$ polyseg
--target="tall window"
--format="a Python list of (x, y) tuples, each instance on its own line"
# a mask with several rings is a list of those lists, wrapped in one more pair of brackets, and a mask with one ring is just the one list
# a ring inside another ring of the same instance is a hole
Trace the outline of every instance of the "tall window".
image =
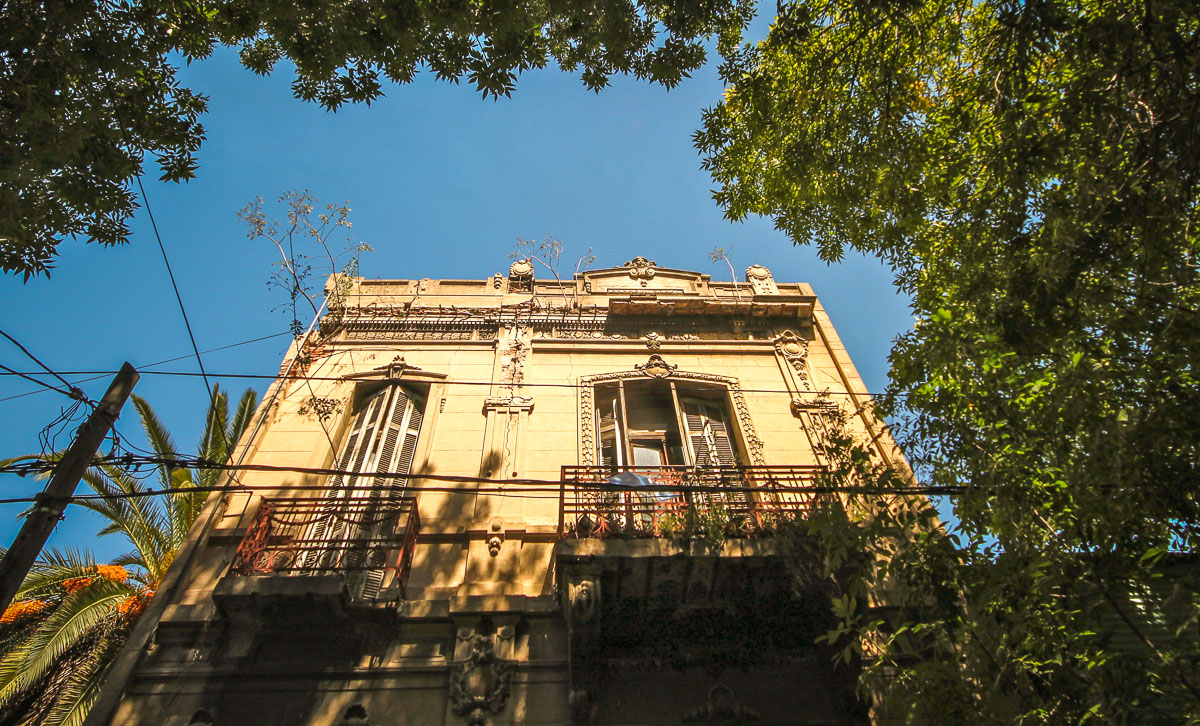
[[(361, 581), (351, 584), (355, 594), (367, 598), (376, 597), (382, 583), (389, 553), (387, 544), (396, 532), (401, 499), (405, 492), (423, 417), (425, 401), (420, 394), (397, 385), (390, 385), (373, 394), (359, 406), (345, 439), (335, 468), (349, 473), (331, 476), (320, 517), (309, 526), (304, 538), (319, 544), (304, 556), (317, 559), (309, 564), (321, 569), (362, 571)], [(405, 475), (401, 477), (372, 475), (373, 472)]]
[(598, 440), (597, 460), (605, 467), (685, 465), (715, 467), (732, 467), (741, 463), (741, 456), (732, 434), (726, 388), (668, 381), (638, 379), (598, 385), (595, 393)]

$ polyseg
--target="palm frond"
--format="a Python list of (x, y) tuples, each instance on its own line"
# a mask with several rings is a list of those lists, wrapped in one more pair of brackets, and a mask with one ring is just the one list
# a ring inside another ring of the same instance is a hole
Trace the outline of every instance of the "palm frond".
[(116, 607), (121, 601), (135, 592), (132, 586), (104, 578), (96, 578), (91, 584), (66, 597), (50, 616), (39, 627), (26, 642), (0, 659), (0, 701), (6, 701), (19, 692), (37, 683), (59, 659), (93, 628), (108, 618), (116, 618)]
[[(161, 510), (162, 504), (155, 501), (158, 497), (133, 497), (121, 499), (85, 500), (85, 506), (104, 515), (118, 525), (127, 538), (141, 553), (152, 570), (171, 547), (170, 524), (169, 519)], [(117, 467), (106, 466), (102, 468), (94, 467), (85, 472), (83, 479), (96, 493), (105, 495), (139, 493), (145, 490), (140, 481)]]
[(132, 551), (121, 555), (111, 560), (109, 564), (125, 567), (138, 567), (146, 570), (146, 564), (140, 552), (136, 551)]
[(96, 574), (96, 564), (90, 553), (67, 550), (63, 551), (51, 549), (49, 553), (44, 553), (35, 563), (17, 591), (16, 600), (22, 600), (37, 597), (44, 597), (55, 592), (65, 580), (91, 576)]
[(229, 444), (227, 440), (228, 408), (228, 395), (220, 389), (219, 385), (214, 385), (209, 407), (205, 415), (205, 424), (202, 435), (197, 447), (197, 454), (202, 457), (218, 461), (222, 461), (226, 456)]
[(143, 429), (153, 449), (161, 458), (173, 458), (177, 456), (177, 448), (171, 435), (147, 401), (136, 394), (132, 394), (131, 398), (141, 420)]
[[(142, 427), (152, 448), (160, 458), (174, 459), (178, 457), (178, 452), (175, 442), (163, 423), (146, 400), (135, 394), (131, 397), (142, 423)], [(159, 477), (164, 486), (169, 485), (172, 469), (167, 465), (163, 464), (158, 466)]]
[(73, 663), (72, 667), (56, 686), (53, 702), (40, 726), (82, 726), (89, 710), (99, 694), (105, 678), (121, 647), (126, 640), (130, 629), (127, 624), (115, 628), (92, 647), (87, 649), (83, 657)]
[(251, 388), (247, 388), (240, 398), (229, 429), (229, 435), (230, 447), (235, 446), (249, 425), (258, 404), (257, 392)]

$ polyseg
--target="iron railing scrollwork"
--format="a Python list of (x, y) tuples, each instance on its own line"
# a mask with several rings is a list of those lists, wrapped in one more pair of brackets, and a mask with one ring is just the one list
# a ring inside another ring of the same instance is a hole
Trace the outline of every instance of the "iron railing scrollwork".
[(813, 489), (816, 477), (824, 470), (818, 466), (748, 466), (724, 467), (653, 466), (563, 466), (560, 475), (559, 537), (608, 537), (615, 536), (656, 537), (690, 536), (703, 532), (750, 536), (768, 533), (783, 522), (802, 516), (813, 506), (816, 495)]
[(404, 593), (420, 528), (419, 512), (414, 496), (382, 500), (368, 498), (331, 501), (327, 498), (264, 498), (237, 550), (230, 572), (237, 576), (262, 575), (306, 575), (347, 574), (355, 597), (374, 600), (385, 588)]

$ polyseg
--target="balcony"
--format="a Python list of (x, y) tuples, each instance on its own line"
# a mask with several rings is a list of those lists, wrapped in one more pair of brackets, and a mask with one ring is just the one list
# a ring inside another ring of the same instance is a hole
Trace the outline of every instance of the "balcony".
[(822, 466), (741, 466), (737, 467), (639, 466), (611, 467), (597, 466), (563, 466), (561, 472), (559, 538), (646, 538), (707, 536), (711, 537), (750, 537), (768, 534), (782, 523), (800, 517), (813, 505), (815, 478), (822, 472)]
[[(420, 529), (420, 517), (414, 496), (385, 499), (370, 497), (367, 491), (357, 498), (264, 498), (236, 552), (224, 590), (236, 593), (280, 595), (293, 594), (311, 597), (325, 595), (358, 603), (402, 599)], [(269, 583), (262, 581), (257, 576), (272, 576)]]

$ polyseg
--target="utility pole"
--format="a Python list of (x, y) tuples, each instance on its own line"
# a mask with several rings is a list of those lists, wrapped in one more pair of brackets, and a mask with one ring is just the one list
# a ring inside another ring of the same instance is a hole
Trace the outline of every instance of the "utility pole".
[(62, 515), (77, 485), (118, 416), (140, 375), (127, 361), (117, 374), (97, 407), (79, 428), (73, 442), (55, 468), (52, 476), (44, 491), (36, 496), (34, 505), (12, 545), (0, 562), (0, 613), (8, 607)]

